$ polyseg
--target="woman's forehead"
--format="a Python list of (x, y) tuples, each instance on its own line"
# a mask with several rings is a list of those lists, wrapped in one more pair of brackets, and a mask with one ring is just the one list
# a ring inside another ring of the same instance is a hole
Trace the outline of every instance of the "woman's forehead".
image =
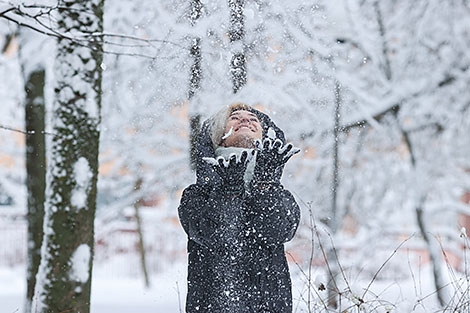
[(233, 111), (230, 115), (230, 116), (242, 114), (246, 114), (254, 117), (258, 119), (258, 116), (255, 114), (249, 111), (245, 110), (235, 110), (237, 111)]

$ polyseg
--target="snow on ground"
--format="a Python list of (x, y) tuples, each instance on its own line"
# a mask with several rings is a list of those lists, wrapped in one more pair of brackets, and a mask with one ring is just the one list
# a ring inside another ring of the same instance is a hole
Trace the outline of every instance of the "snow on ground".
[(142, 313), (151, 312), (165, 312), (172, 313), (180, 312), (180, 305), (183, 312), (184, 304), (184, 299), (186, 292), (186, 264), (175, 264), (168, 270), (158, 275), (154, 275), (150, 278), (152, 286), (148, 289), (144, 288), (144, 283), (142, 277), (116, 279), (109, 277), (101, 276), (98, 267), (94, 273), (92, 289), (91, 308), (92, 312), (105, 313), (119, 313), (138, 312)]
[[(130, 313), (134, 312), (145, 313), (163, 312), (168, 313), (175, 313), (184, 312), (184, 305), (186, 289), (186, 264), (180, 263), (174, 265), (163, 273), (151, 276), (151, 287), (146, 290), (142, 277), (117, 278), (102, 273), (106, 272), (106, 265), (100, 265), (95, 268), (93, 274), (91, 304), (91, 312), (98, 313)], [(0, 293), (1, 313), (23, 313), (23, 297), (25, 293), (25, 267), (19, 267), (11, 268), (3, 267), (0, 270)]]
[[(349, 287), (353, 294), (345, 292), (341, 302), (341, 312), (355, 304), (359, 304), (362, 298), (365, 303), (360, 305), (364, 308), (360, 312), (401, 313), (427, 313), (442, 312), (435, 295), (434, 283), (432, 277), (432, 268), (429, 263), (419, 268), (413, 268), (413, 275), (410, 271), (408, 278), (398, 279), (389, 278), (387, 279), (376, 278), (368, 290), (368, 288), (371, 279), (364, 279), (358, 280), (348, 276), (348, 285), (347, 287), (340, 277), (338, 283), (339, 288), (344, 291)], [(298, 313), (309, 312), (306, 305), (308, 301), (307, 281), (306, 276), (291, 266), (293, 282), (293, 303), (294, 307), (293, 312)], [(320, 284), (326, 285), (325, 273), (324, 269), (317, 268), (313, 268), (311, 276), (314, 289), (311, 289), (312, 296), (310, 302), (310, 307), (315, 308), (313, 312), (325, 312), (323, 303), (327, 303), (327, 291), (319, 288)], [(459, 295), (453, 290), (456, 285), (453, 281), (443, 289), (449, 295)], [(356, 308), (347, 311), (350, 312), (359, 312)], [(318, 295), (322, 298), (324, 302), (318, 301)], [(367, 296), (363, 297), (365, 289), (367, 291)], [(459, 281), (465, 285), (464, 279)], [(462, 286), (461, 291), (468, 287)], [(453, 278), (458, 279), (459, 274)], [(461, 298), (463, 294), (459, 294)]]
[[(169, 313), (177, 313), (184, 312), (184, 306), (186, 290), (186, 263), (178, 262), (165, 268), (164, 272), (151, 276), (151, 288), (145, 289), (142, 276), (126, 277), (122, 275), (112, 275), (105, 264), (100, 264), (95, 267), (93, 274), (91, 309), (91, 313), (129, 313), (133, 312), (146, 313), (162, 312)], [(432, 291), (431, 268), (427, 266), (420, 269), (420, 274), (413, 279), (396, 281), (388, 280), (377, 280), (372, 284), (371, 289), (378, 299), (383, 300), (382, 310), (376, 312), (385, 312), (389, 308), (392, 312), (403, 313), (416, 312), (434, 312), (438, 310), (437, 303)], [(24, 274), (25, 268), (20, 266), (12, 268), (0, 267), (0, 293), (1, 313), (22, 313), (25, 288)], [(307, 294), (305, 280), (300, 273), (291, 267), (293, 281), (294, 313), (307, 312), (306, 308)], [(361, 293), (369, 282), (365, 281), (358, 282), (353, 280), (350, 284), (352, 289), (357, 293)], [(322, 282), (320, 270), (313, 270), (314, 284)], [(316, 289), (315, 293), (325, 297), (326, 292)], [(321, 304), (317, 300), (317, 309), (322, 310)]]
[(20, 267), (12, 268), (2, 267), (0, 270), (0, 302), (2, 307), (1, 310), (2, 313), (18, 313), (22, 312), (22, 304), (23, 306), (22, 298), (25, 293), (25, 283), (24, 279), (25, 275), (25, 268)]

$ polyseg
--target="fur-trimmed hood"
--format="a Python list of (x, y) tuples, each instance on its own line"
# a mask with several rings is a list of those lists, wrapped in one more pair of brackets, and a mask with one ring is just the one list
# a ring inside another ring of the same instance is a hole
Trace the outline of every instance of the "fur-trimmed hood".
[[(213, 186), (222, 183), (222, 180), (212, 167), (212, 166), (203, 160), (204, 157), (215, 158), (215, 151), (219, 145), (222, 137), (225, 131), (225, 123), (228, 117), (231, 113), (232, 108), (229, 106), (220, 110), (202, 124), (197, 145), (196, 152), (197, 157), (196, 166), (197, 183), (203, 185), (211, 185)], [(263, 139), (267, 138), (274, 139), (280, 139), (285, 144), (285, 137), (284, 133), (271, 119), (268, 115), (251, 107), (245, 109), (255, 114), (256, 114), (261, 123), (262, 127)], [(283, 167), (279, 169), (279, 170), (276, 176), (277, 180), (281, 178)]]

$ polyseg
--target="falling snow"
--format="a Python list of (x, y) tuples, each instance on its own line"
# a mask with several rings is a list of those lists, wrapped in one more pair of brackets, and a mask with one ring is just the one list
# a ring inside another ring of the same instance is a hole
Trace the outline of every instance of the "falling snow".
[[(302, 215), (295, 238), (285, 244), (288, 266), (292, 279), (293, 306), (295, 312), (325, 312), (330, 271), (336, 271), (336, 286), (341, 290), (343, 310), (349, 305), (359, 310), (385, 312), (433, 312), (442, 310), (435, 293), (436, 274), (452, 310), (458, 305), (451, 297), (468, 304), (468, 290), (469, 169), (470, 97), (468, 92), (470, 60), (468, 3), (355, 0), (343, 2), (252, 1), (174, 0), (129, 2), (109, 0), (104, 2), (105, 51), (102, 62), (93, 60), (91, 37), (98, 38), (90, 7), (78, 18), (90, 23), (83, 32), (65, 32), (85, 43), (57, 62), (57, 37), (41, 35), (0, 17), (0, 151), (0, 280), (9, 282), (0, 288), (0, 301), (7, 312), (21, 312), (23, 308), (27, 228), (27, 200), (25, 160), (25, 141), (40, 133), (33, 130), (27, 136), (11, 129), (24, 130), (24, 77), (39, 68), (45, 68), (46, 136), (48, 179), (67, 180), (70, 194), (55, 192), (47, 185), (46, 220), (55, 214), (87, 212), (92, 199), (92, 159), (79, 154), (67, 157), (68, 141), (78, 145), (83, 138), (54, 112), (53, 102), (66, 112), (71, 98), (78, 109), (71, 118), (89, 117), (88, 122), (100, 131), (99, 169), (94, 249), (80, 242), (67, 262), (69, 279), (81, 283), (92, 277), (92, 312), (183, 312), (187, 293), (186, 234), (178, 221), (177, 209), (184, 189), (196, 180), (190, 165), (190, 122), (201, 122), (231, 102), (246, 102), (265, 112), (285, 133), (286, 141), (303, 150), (284, 165), (281, 184), (294, 198), (278, 198), (262, 210), (256, 219), (245, 221), (246, 213), (238, 214), (242, 204), (225, 211), (217, 205), (200, 224), (209, 227), (191, 234), (197, 244), (208, 246), (207, 253), (223, 250), (215, 239), (240, 234), (254, 240), (262, 252), (264, 245), (275, 247), (274, 233), (283, 242), (292, 236), (282, 233), (282, 218), (294, 219), (297, 211), (277, 206), (299, 204)], [(45, 247), (56, 235), (52, 222), (46, 222), (34, 307), (43, 311), (46, 288), (53, 283), (48, 276), (56, 247)], [(48, 16), (47, 9), (12, 1), (27, 14), (4, 13), (10, 18), (54, 34), (56, 15)], [(227, 171), (232, 153), (240, 160), (242, 150), (214, 149), (214, 154), (205, 155), (203, 167), (214, 168), (220, 157)], [(145, 290), (135, 210), (139, 209), (150, 287)], [(240, 185), (228, 191), (236, 194), (240, 186), (251, 192), (257, 156), (250, 157)], [(224, 187), (219, 176), (209, 173), (198, 178), (207, 194)], [(226, 262), (238, 263), (245, 256), (238, 249), (235, 238)], [(233, 75), (246, 75), (246, 84), (233, 94)], [(196, 41), (200, 45), (200, 71), (195, 71), (195, 57), (190, 49)], [(101, 89), (92, 88), (88, 82), (97, 75), (96, 68), (102, 71)], [(236, 303), (238, 294), (222, 286), (218, 293)], [(266, 273), (276, 271), (263, 266), (252, 271), (254, 282)], [(245, 9), (231, 22), (230, 10), (243, 1)], [(242, 39), (230, 41), (229, 31), (243, 27)], [(194, 95), (188, 96), (191, 72), (200, 83), (194, 85)], [(271, 127), (264, 134), (273, 141), (282, 135)], [(194, 22), (187, 20), (198, 12), (194, 3), (201, 3), (203, 10)], [(220, 270), (230, 278), (232, 267), (224, 263)], [(246, 71), (242, 70), (243, 58), (231, 59), (237, 53), (245, 55)], [(193, 191), (188, 201), (199, 202), (199, 193)], [(18, 29), (20, 33), (8, 44), (7, 37)], [(73, 26), (74, 20), (65, 18), (63, 27)], [(9, 2), (0, 4), (1, 13), (10, 7)], [(58, 129), (67, 131), (64, 137), (54, 135)], [(222, 134), (224, 139), (234, 135), (232, 129)], [(203, 236), (216, 226), (222, 227), (211, 235)], [(53, 142), (58, 143), (56, 153), (50, 153)], [(82, 287), (74, 287), (72, 293), (83, 293)], [(254, 201), (270, 200), (259, 194)], [(209, 204), (201, 201), (199, 213)], [(60, 204), (70, 200), (70, 205), (62, 209)], [(42, 25), (27, 16), (37, 16)], [(47, 6), (50, 0), (34, 3)], [(93, 276), (88, 270), (93, 259)], [(282, 283), (267, 281), (279, 288)], [(195, 310), (204, 310), (202, 303)]]

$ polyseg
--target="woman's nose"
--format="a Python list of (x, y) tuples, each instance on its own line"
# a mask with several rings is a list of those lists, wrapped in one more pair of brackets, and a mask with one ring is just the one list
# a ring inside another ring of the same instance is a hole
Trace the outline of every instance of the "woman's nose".
[(241, 118), (240, 121), (240, 123), (245, 123), (245, 122), (249, 124), (250, 122), (251, 121), (247, 118)]

